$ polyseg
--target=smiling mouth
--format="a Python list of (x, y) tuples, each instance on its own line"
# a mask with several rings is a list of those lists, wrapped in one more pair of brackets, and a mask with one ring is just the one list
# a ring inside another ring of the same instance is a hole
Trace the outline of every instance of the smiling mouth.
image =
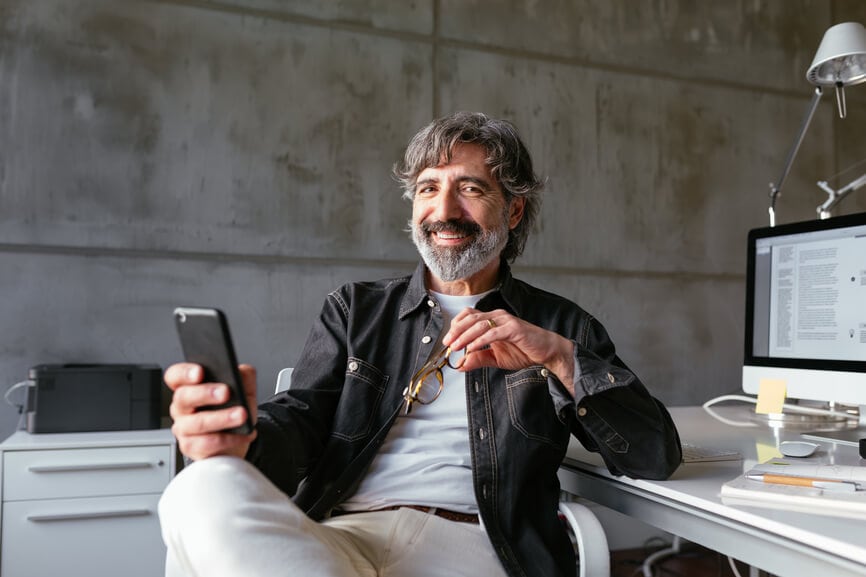
[(462, 243), (467, 239), (480, 232), (480, 228), (476, 223), (456, 220), (445, 222), (440, 221), (424, 223), (421, 225), (422, 229), (428, 236), (433, 238), (440, 243), (444, 245), (457, 245)]
[(467, 238), (467, 234), (460, 232), (442, 231), (435, 233), (438, 238), (444, 240), (461, 240)]

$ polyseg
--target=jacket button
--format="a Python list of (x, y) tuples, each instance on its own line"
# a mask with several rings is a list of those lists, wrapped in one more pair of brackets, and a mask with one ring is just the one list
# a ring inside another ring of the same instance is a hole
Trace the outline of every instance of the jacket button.
[(435, 302), (432, 300), (428, 300), (427, 302), (428, 306), (432, 308), (435, 307)]
[(480, 439), (483, 440), (484, 440), (485, 436), (485, 430), (482, 426), (482, 428), (479, 428), (478, 433)]
[(432, 340), (430, 336), (426, 335), (421, 339), (422, 344), (423, 343), (426, 344), (430, 342)]
[(582, 407), (580, 407), (577, 412), (578, 416), (582, 417), (586, 416), (587, 412), (586, 408)]
[(358, 363), (355, 361), (351, 361), (348, 366), (349, 370), (352, 372), (354, 372), (358, 370)]
[(540, 372), (540, 373), (542, 377), (547, 378), (549, 375), (549, 371), (547, 368), (543, 368)]
[(615, 378), (611, 373), (607, 373), (607, 378), (610, 383), (614, 383), (615, 382)]

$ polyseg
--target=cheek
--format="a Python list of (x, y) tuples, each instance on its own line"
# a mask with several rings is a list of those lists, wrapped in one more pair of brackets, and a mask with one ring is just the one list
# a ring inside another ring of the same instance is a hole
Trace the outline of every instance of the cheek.
[(488, 206), (481, 209), (470, 212), (468, 216), (475, 222), (487, 230), (497, 229), (503, 225), (503, 216), (501, 207)]
[(413, 204), (412, 215), (412, 222), (419, 224), (426, 221), (431, 220), (435, 211), (435, 204), (429, 201), (417, 200), (417, 198)]
[(413, 206), (411, 218), (412, 223), (417, 224), (423, 221), (423, 212), (420, 207), (417, 201)]

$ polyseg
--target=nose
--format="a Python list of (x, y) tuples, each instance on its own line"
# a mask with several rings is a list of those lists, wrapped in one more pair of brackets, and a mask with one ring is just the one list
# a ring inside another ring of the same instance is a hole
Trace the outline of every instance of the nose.
[(445, 222), (452, 219), (458, 219), (462, 216), (463, 210), (457, 194), (450, 190), (445, 190), (436, 196), (434, 203), (433, 219), (439, 221)]

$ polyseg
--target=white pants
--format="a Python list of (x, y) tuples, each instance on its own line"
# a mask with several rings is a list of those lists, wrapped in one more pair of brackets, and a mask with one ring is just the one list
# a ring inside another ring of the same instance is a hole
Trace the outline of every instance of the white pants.
[(163, 538), (168, 548), (166, 575), (192, 577), (456, 577), (505, 577), (505, 573), (483, 529), (475, 524), (454, 522), (426, 513), (410, 509), (349, 514), (318, 522), (313, 521), (253, 466), (240, 458), (216, 457), (197, 462), (186, 468), (169, 484), (158, 506)]

